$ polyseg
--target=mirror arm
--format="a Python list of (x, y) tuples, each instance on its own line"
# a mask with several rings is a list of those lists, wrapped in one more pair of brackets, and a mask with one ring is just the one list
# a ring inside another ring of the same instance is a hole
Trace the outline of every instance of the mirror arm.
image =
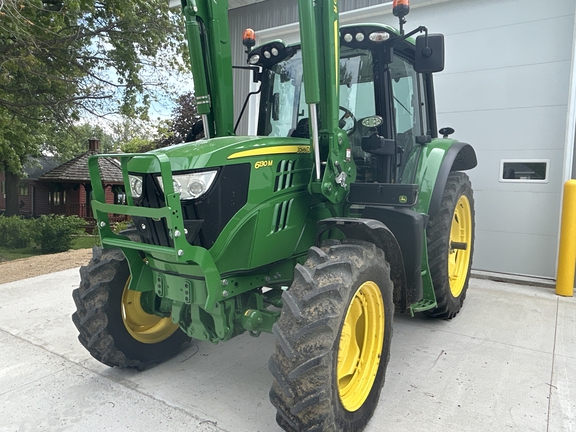
[[(250, 97), (258, 94), (261, 93), (262, 89), (262, 85), (261, 84), (257, 91), (250, 92), (247, 96), (244, 103), (234, 128), (234, 132), (235, 134), (239, 125), (243, 115), (250, 99)], [(245, 67), (241, 67), (239, 68), (243, 68)]]
[(417, 33), (423, 32), (425, 33), (426, 41), (426, 48), (428, 45), (427, 41), (428, 35), (428, 31), (427, 27), (423, 26), (419, 26), (419, 27), (410, 32), (406, 34), (401, 34), (398, 38), (394, 39), (392, 46), (394, 46), (412, 36), (416, 34)]
[(253, 72), (253, 82), (256, 83), (260, 82), (262, 78), (262, 73), (259, 66), (232, 66), (233, 69), (250, 70)]
[(424, 32), (425, 34), (425, 45), (422, 52), (423, 57), (428, 58), (432, 55), (432, 51), (428, 45), (428, 30), (426, 26), (419, 26), (419, 27), (410, 32), (406, 34), (402, 34), (397, 38), (394, 41), (391, 45), (392, 48), (401, 42), (414, 35), (417, 33)]

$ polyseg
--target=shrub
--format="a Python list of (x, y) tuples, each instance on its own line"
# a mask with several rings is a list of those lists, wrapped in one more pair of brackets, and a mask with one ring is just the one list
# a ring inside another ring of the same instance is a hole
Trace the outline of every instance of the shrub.
[(33, 221), (17, 216), (6, 217), (0, 214), (0, 244), (6, 247), (15, 249), (29, 247), (33, 237), (32, 226)]
[(124, 221), (118, 222), (116, 223), (113, 228), (113, 232), (117, 234), (126, 229), (130, 226), (134, 226), (133, 225), (131, 220), (126, 220), (128, 221)]
[(83, 231), (82, 227), (86, 225), (86, 221), (76, 216), (44, 215), (35, 221), (35, 241), (40, 247), (41, 253), (52, 253), (68, 251), (71, 247), (72, 241), (72, 236)]

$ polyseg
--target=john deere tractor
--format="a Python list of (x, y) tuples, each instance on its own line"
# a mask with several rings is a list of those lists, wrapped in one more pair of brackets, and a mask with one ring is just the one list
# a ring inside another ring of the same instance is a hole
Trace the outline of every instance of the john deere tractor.
[[(468, 287), (474, 240), (474, 205), (470, 181), (464, 171), (477, 166), (473, 147), (450, 138), (451, 128), (437, 129), (432, 75), (445, 67), (443, 35), (430, 34), (424, 26), (405, 34), (403, 27), (409, 8), (408, 0), (395, 0), (392, 11), (400, 20), (399, 30), (380, 24), (339, 25), (337, 0), (298, 1), (301, 43), (289, 46), (278, 40), (257, 47), (250, 31), (246, 33), (247, 63), (259, 88), (258, 136), (237, 136), (234, 131), (232, 69), (226, 1), (182, 0), (197, 103), (205, 138), (143, 154), (101, 155), (89, 159), (93, 189), (92, 205), (104, 248), (96, 248), (90, 264), (81, 269), (81, 286), (72, 293), (78, 309), (73, 316), (81, 342), (97, 360), (110, 366), (142, 368), (175, 355), (189, 338), (218, 343), (247, 332), (253, 336), (270, 331), (277, 339), (268, 367), (274, 379), (269, 398), (277, 410), (277, 423), (286, 431), (361, 431), (374, 413), (384, 381), (389, 358), (393, 313), (421, 313), (447, 320), (459, 313)], [(121, 163), (128, 205), (106, 204), (97, 157), (117, 157)], [(117, 235), (111, 230), (109, 214), (130, 215), (135, 227)]]

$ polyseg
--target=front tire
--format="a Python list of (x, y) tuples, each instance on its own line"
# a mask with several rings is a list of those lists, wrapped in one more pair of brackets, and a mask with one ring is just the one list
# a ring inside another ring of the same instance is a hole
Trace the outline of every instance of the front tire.
[(78, 339), (94, 358), (108, 366), (129, 367), (142, 369), (151, 364), (158, 363), (175, 355), (189, 338), (170, 318), (162, 318), (145, 312), (140, 303), (141, 293), (127, 289), (130, 273), (124, 254), (118, 249), (103, 249), (97, 246), (93, 250), (93, 257), (89, 264), (80, 268), (81, 282), (79, 287), (72, 292), (77, 310), (72, 316), (73, 321), (79, 331)]
[(389, 267), (382, 250), (370, 243), (345, 239), (341, 244), (321, 248), (311, 247), (306, 264), (296, 267), (294, 282), (289, 290), (283, 293), (284, 304), (280, 318), (273, 328), (276, 339), (275, 351), (268, 364), (274, 380), (270, 393), (270, 400), (277, 410), (277, 422), (285, 431), (338, 431), (349, 432), (362, 430), (374, 413), (384, 381), (390, 350), (393, 311), (392, 286)]
[(442, 319), (451, 319), (459, 313), (466, 296), (469, 282), (474, 246), (474, 203), (471, 183), (467, 175), (462, 172), (451, 172), (447, 181), (438, 213), (430, 219), (427, 231), (428, 254), (432, 279), (437, 303), (437, 307), (425, 313), (430, 316)]

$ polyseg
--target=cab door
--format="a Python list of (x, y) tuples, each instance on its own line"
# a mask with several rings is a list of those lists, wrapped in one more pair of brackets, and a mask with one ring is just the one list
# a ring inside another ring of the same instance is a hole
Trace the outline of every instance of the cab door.
[(413, 64), (408, 60), (394, 53), (393, 61), (390, 65), (390, 76), (394, 117), (395, 138), (397, 147), (396, 172), (396, 183), (414, 184), (415, 167), (421, 147), (418, 143), (423, 144), (431, 140), (431, 131), (428, 130), (424, 86), (424, 81), (422, 75), (414, 71)]

